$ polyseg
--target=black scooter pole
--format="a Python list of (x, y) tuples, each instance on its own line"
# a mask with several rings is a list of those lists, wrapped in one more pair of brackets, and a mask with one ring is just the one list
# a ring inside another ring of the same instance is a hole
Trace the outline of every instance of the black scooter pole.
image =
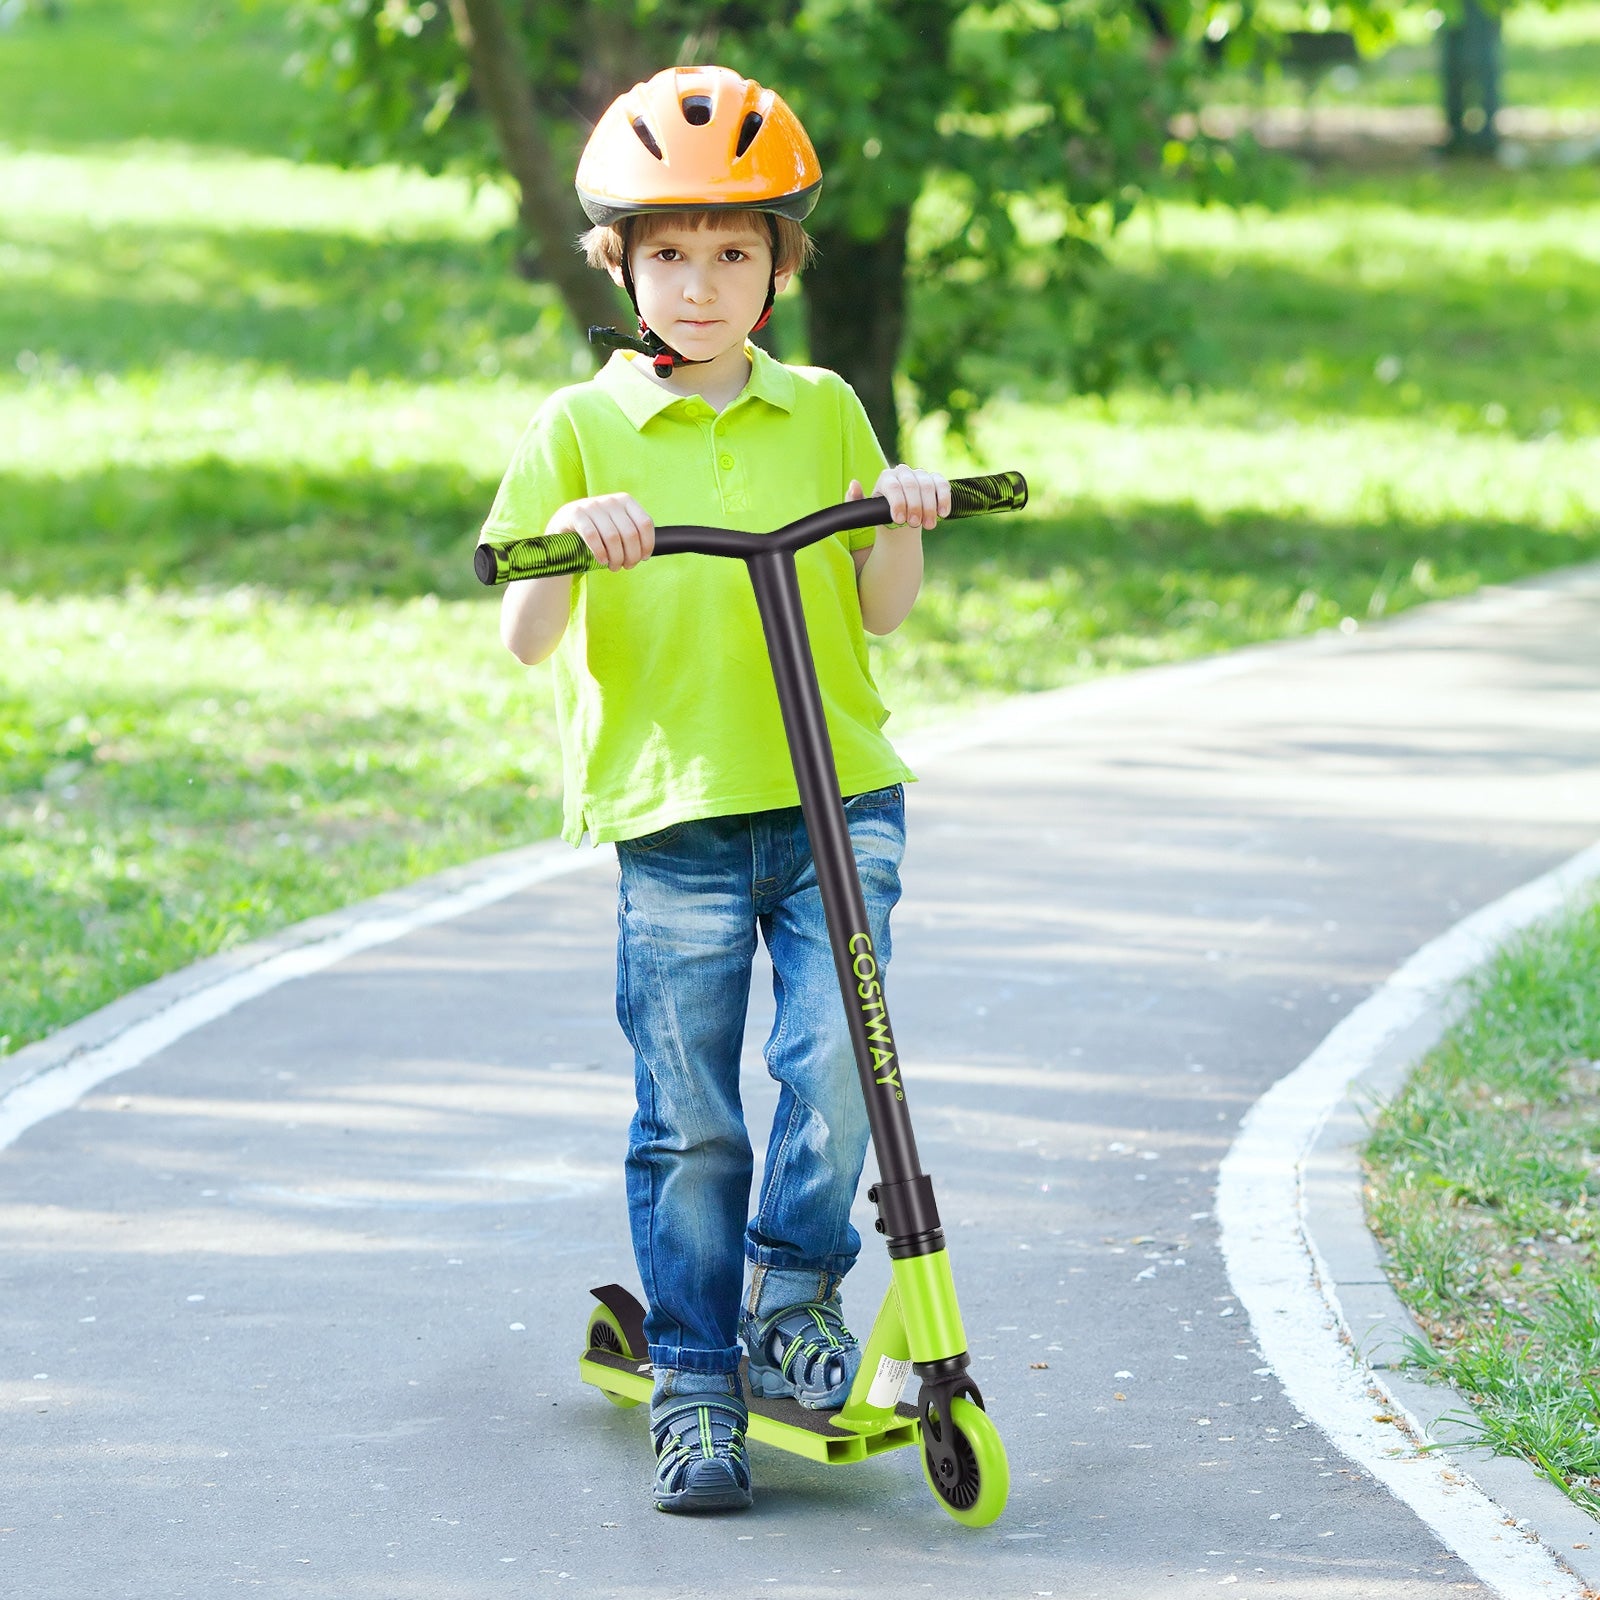
[[(921, 1254), (939, 1248), (943, 1240), (930, 1186), (922, 1175), (867, 914), (842, 801), (814, 663), (807, 641), (794, 556), (789, 550), (773, 550), (746, 558), (767, 644), (838, 977), (862, 1086), (881, 1178), (875, 1193), (883, 1212), (881, 1226), (896, 1253)], [(908, 1207), (894, 1202), (916, 1192), (925, 1203)]]

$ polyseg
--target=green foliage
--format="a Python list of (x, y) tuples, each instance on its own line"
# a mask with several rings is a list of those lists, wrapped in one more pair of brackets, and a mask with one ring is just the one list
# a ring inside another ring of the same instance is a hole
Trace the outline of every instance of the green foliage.
[(1471, 1009), (1378, 1117), (1368, 1148), (1372, 1222), (1389, 1247), (1395, 1284), (1432, 1339), (1412, 1352), (1420, 1365), (1468, 1395), (1475, 1411), (1460, 1420), (1467, 1431), (1500, 1451), (1529, 1459), (1590, 1511), (1600, 1515), (1600, 1392), (1600, 1277), (1595, 1254), (1600, 1232), (1600, 904), (1593, 901), (1516, 941), (1471, 982)]
[[(1185, 306), (1124, 277), (1107, 259), (1107, 245), (1136, 209), (1159, 197), (1182, 196), (1203, 205), (1283, 198), (1285, 168), (1263, 158), (1247, 139), (1230, 146), (1196, 132), (1181, 138), (1172, 131), (1197, 98), (1204, 58), (1183, 27), (1170, 48), (1158, 49), (1132, 9), (1121, 4), (1007, 5), (953, 7), (949, 63), (938, 80), (921, 87), (933, 115), (911, 122), (868, 111), (865, 139), (830, 141), (829, 157), (848, 196), (878, 199), (887, 181), (876, 174), (895, 142), (903, 143), (901, 185), (918, 201), (909, 263), (912, 315), (904, 368), (922, 412), (944, 414), (961, 435), (995, 387), (992, 366), (1024, 303), (1052, 325), (1030, 366), (1059, 390), (1101, 394), (1138, 377), (1167, 387), (1194, 376), (1192, 325)], [(804, 104), (828, 105), (831, 73), (822, 73)], [(894, 93), (867, 104), (901, 106)], [(783, 77), (805, 82), (797, 68)]]
[(850, 236), (867, 241), (881, 236), (893, 215), (914, 205), (924, 188), (927, 174), (941, 159), (943, 123), (951, 108), (958, 69), (952, 59), (950, 35), (964, 7), (960, 0), (804, 0), (789, 17), (774, 16), (769, 26), (724, 31), (718, 42), (731, 65), (777, 88), (799, 115), (817, 149), (826, 179), (813, 224), (823, 229), (841, 226)]
[[(1109, 264), (1104, 249), (1118, 227), (1151, 196), (1181, 194), (1206, 204), (1279, 198), (1286, 173), (1249, 144), (1174, 132), (1180, 113), (1193, 112), (1208, 63), (1201, 36), (1215, 9), (1209, 0), (1167, 0), (1168, 40), (1155, 38), (1143, 13), (1117, 0), (805, 0), (779, 7), (681, 5), (662, 0), (591, 0), (585, 5), (524, 4), (508, 9), (552, 144), (569, 163), (588, 121), (629, 82), (673, 60), (710, 55), (780, 88), (807, 125), (828, 178), (813, 225), (873, 241), (917, 205), (916, 247), (908, 264), (911, 316), (903, 369), (922, 413), (944, 413), (960, 433), (992, 390), (988, 366), (1008, 310), (1021, 295), (1050, 308), (1057, 325), (1047, 376), (1081, 392), (1102, 393), (1136, 376), (1170, 384), (1188, 375), (1189, 325), (1170, 300), (1151, 318)], [(445, 0), (304, 0), (297, 10), (307, 47), (299, 60), (309, 80), (336, 90), (340, 112), (321, 148), (343, 161), (397, 159), (488, 176), (498, 169), (490, 133), (475, 106)]]
[[(401, 161), (434, 173), (450, 170), (478, 178), (500, 177), (503, 167), (492, 129), (475, 95), (449, 0), (294, 0), (291, 17), (299, 45), (289, 67), (314, 88), (330, 90), (333, 97), (314, 134), (314, 151), (323, 158), (356, 165)], [(716, 37), (723, 16), (737, 17), (752, 7), (685, 0), (502, 0), (538, 110), (567, 173), (573, 170), (583, 135), (612, 97), (633, 81), (673, 62), (688, 41)]]
[(331, 91), (330, 109), (314, 133), (314, 153), (350, 165), (405, 161), (434, 174), (451, 168), (485, 176), (498, 168), (492, 131), (481, 117), (457, 114), (470, 94), (470, 73), (454, 35), (447, 0), (386, 0), (353, 6), (340, 1), (296, 5), (293, 15), (302, 46), (289, 65), (310, 88)]

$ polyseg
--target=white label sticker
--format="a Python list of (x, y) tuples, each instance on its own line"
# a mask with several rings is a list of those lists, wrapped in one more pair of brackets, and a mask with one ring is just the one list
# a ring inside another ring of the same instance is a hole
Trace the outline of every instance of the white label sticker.
[(892, 1408), (898, 1404), (907, 1381), (912, 1371), (912, 1363), (908, 1360), (896, 1360), (885, 1356), (880, 1358), (876, 1372), (868, 1394), (868, 1404), (875, 1407)]

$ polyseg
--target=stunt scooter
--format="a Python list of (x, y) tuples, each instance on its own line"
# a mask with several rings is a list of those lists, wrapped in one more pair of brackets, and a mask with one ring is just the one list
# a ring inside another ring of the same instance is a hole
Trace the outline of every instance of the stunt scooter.
[[(886, 498), (872, 497), (826, 508), (766, 535), (688, 525), (656, 529), (654, 556), (688, 552), (742, 559), (747, 565), (764, 630), (881, 1176), (868, 1192), (890, 1256), (891, 1283), (863, 1351), (862, 1363), (844, 1407), (834, 1412), (807, 1411), (788, 1399), (750, 1398), (747, 1436), (824, 1463), (845, 1463), (921, 1442), (924, 1477), (941, 1505), (957, 1522), (976, 1527), (993, 1523), (1005, 1506), (1010, 1478), (1003, 1444), (968, 1371), (970, 1360), (931, 1180), (922, 1172), (907, 1107), (904, 1078), (887, 1011), (805, 626), (794, 552), (846, 530), (877, 527), (893, 521)], [(615, 1284), (597, 1288), (579, 1375), (620, 1407), (649, 1400), (653, 1383), (644, 1334), (644, 1309), (631, 1293)], [(599, 565), (577, 533), (560, 534), (479, 545), (474, 557), (477, 576), (486, 585), (587, 571)], [(951, 481), (951, 518), (1022, 509), (1028, 488), (1018, 472)], [(915, 1405), (900, 1398), (913, 1373), (921, 1383)]]

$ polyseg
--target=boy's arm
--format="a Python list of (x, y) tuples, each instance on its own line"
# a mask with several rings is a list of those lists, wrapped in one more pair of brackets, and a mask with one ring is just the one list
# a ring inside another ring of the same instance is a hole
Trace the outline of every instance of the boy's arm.
[[(655, 530), (650, 516), (627, 494), (619, 493), (574, 500), (557, 509), (546, 524), (545, 533), (578, 532), (598, 560), (612, 571), (629, 569), (652, 554)], [(522, 580), (507, 584), (502, 601), (501, 634), (503, 642), (524, 665), (536, 665), (551, 656), (562, 638), (570, 615), (572, 576), (566, 575), (549, 578)]]
[(570, 613), (572, 575), (561, 575), (556, 577), (515, 581), (507, 584), (503, 593), (500, 626), (502, 642), (523, 665), (532, 666), (544, 661), (553, 653), (564, 634)]
[[(921, 535), (924, 528), (932, 528), (950, 509), (949, 481), (938, 475), (901, 465), (884, 469), (872, 492), (889, 500), (894, 526), (879, 528), (873, 545), (853, 552), (863, 624), (867, 631), (879, 635), (890, 633), (907, 617), (920, 589), (923, 571)], [(864, 498), (861, 482), (852, 479), (846, 500)]]

